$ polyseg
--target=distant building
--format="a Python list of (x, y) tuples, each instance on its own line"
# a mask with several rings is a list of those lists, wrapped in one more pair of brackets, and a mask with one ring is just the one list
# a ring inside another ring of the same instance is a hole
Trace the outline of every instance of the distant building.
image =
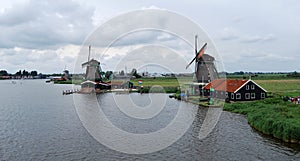
[(267, 94), (267, 91), (252, 80), (251, 79), (247, 80), (230, 80), (220, 79), (216, 79), (214, 80), (203, 87), (204, 95), (206, 96), (210, 96), (213, 98), (227, 99), (231, 101), (246, 101), (257, 100), (266, 98)]
[(70, 78), (71, 78), (68, 70), (64, 70), (63, 73), (64, 73), (63, 78), (66, 80), (70, 80)]

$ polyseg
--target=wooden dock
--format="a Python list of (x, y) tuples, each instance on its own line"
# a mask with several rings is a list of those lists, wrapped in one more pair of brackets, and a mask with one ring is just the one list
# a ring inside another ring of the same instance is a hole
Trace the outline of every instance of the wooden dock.
[(79, 93), (79, 90), (78, 89), (74, 89), (72, 90), (67, 90), (63, 91), (62, 95), (63, 93), (63, 95), (67, 95), (75, 93)]

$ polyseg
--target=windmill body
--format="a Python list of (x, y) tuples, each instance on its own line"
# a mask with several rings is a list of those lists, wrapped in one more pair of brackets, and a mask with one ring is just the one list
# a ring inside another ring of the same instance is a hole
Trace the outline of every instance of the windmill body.
[(87, 62), (82, 64), (83, 69), (85, 66), (86, 68), (86, 72), (85, 79), (88, 80), (92, 81), (101, 80), (100, 73), (100, 62), (96, 60), (92, 59), (91, 60)]
[(210, 55), (206, 54), (203, 54), (203, 55), (200, 59), (196, 61), (195, 66), (195, 82), (202, 83), (208, 83), (217, 78), (218, 77), (216, 68), (215, 67), (215, 63), (214, 65), (215, 58)]
[(196, 55), (192, 61), (188, 64), (186, 68), (188, 68), (195, 60), (195, 79), (194, 81), (198, 83), (208, 83), (217, 78), (218, 78), (218, 76), (216, 68), (214, 63), (215, 59), (213, 56), (206, 54), (204, 54), (205, 50), (207, 46), (207, 44), (206, 42), (198, 52), (197, 49), (197, 34), (195, 37), (195, 51)]

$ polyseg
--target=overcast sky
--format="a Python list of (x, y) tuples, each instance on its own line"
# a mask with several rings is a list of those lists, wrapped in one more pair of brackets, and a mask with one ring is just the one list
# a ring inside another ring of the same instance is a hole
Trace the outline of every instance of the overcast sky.
[[(120, 1), (113, 0), (101, 2), (97, 0), (74, 1), (46, 0), (11, 0), (11, 1), (0, 1), (0, 69), (5, 69), (12, 74), (20, 69), (35, 70), (44, 73), (60, 73), (66, 67), (72, 71), (76, 61), (82, 45), (97, 28), (117, 16), (136, 10), (153, 8), (167, 10), (186, 17), (198, 24), (207, 34), (214, 43), (218, 51), (217, 61), (224, 63), (224, 70), (231, 72), (236, 71), (260, 71), (264, 72), (289, 71), (300, 71), (300, 9), (300, 1), (294, 0), (270, 0), (261, 1), (255, 0), (243, 1), (237, 0), (215, 1), (188, 0), (184, 1), (158, 0), (142, 0)], [(120, 47), (110, 48), (113, 52), (97, 57), (103, 64), (102, 69), (109, 70), (118, 66), (115, 62), (120, 62), (120, 55), (125, 54), (120, 51), (128, 51), (129, 47), (147, 44), (153, 39), (162, 41), (166, 44), (180, 44), (180, 40), (173, 39), (167, 34), (152, 32), (141, 32), (134, 35), (149, 39), (144, 40), (132, 38), (132, 34), (124, 38), (127, 41), (118, 41)], [(187, 48), (180, 45), (168, 45), (168, 50), (161, 46), (155, 49), (148, 46), (144, 48), (144, 56), (154, 60), (148, 63), (162, 62), (160, 54), (146, 54), (153, 51), (158, 52), (159, 48), (163, 55), (169, 55), (173, 52), (187, 61), (193, 58), (194, 51)], [(185, 62), (173, 69), (174, 72), (184, 72)], [(136, 50), (131, 49), (127, 54), (143, 52), (140, 47)], [(130, 63), (126, 65), (129, 71), (134, 66)], [(116, 30), (119, 29), (115, 26), (110, 26)], [(95, 47), (92, 52), (98, 52)], [(184, 52), (183, 56), (177, 53)], [(146, 18), (140, 22), (146, 22)], [(108, 37), (102, 37), (108, 41)], [(179, 50), (179, 46), (184, 47)]]

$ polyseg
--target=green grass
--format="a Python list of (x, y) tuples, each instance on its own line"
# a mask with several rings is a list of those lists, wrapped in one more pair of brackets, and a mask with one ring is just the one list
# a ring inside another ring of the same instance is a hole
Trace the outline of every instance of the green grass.
[[(295, 79), (291, 77), (287, 77), (287, 74), (257, 74), (257, 76), (253, 77), (251, 77), (251, 79), (256, 80), (275, 80), (290, 79)], [(227, 75), (226, 77), (229, 79), (243, 79), (244, 76), (247, 80), (248, 79), (250, 78), (249, 74), (245, 74), (243, 75)]]
[(156, 86), (158, 87), (154, 86), (143, 86), (143, 88), (138, 90), (138, 92), (147, 93), (175, 93), (179, 91), (178, 86), (168, 86), (162, 87)]
[(249, 102), (238, 102), (229, 104), (225, 104), (224, 109), (225, 111), (229, 111), (246, 115), (249, 123), (252, 126), (256, 129), (266, 134), (268, 134), (288, 142), (300, 143), (300, 105), (296, 105), (289, 102), (284, 102), (279, 95), (272, 98), (268, 98), (264, 100)]
[(255, 80), (256, 84), (257, 83), (269, 92), (279, 94), (279, 95), (290, 96), (295, 97), (300, 95), (300, 79), (287, 79), (285, 80)]
[[(134, 84), (134, 86), (163, 86), (161, 87), (179, 86), (178, 80), (175, 78), (154, 78), (156, 79), (152, 78), (142, 78), (138, 79), (133, 79), (129, 81), (132, 81)], [(142, 84), (138, 84), (139, 79), (140, 80), (142, 80)]]

